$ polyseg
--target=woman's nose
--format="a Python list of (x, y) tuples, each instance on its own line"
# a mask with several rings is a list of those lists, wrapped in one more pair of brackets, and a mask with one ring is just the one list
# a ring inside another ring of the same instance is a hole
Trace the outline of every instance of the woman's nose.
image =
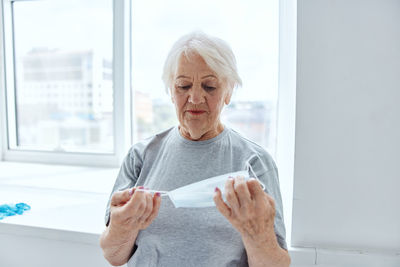
[(202, 90), (201, 86), (192, 86), (194, 87), (190, 90), (189, 97), (189, 102), (193, 104), (200, 104), (205, 102), (205, 97), (203, 89)]

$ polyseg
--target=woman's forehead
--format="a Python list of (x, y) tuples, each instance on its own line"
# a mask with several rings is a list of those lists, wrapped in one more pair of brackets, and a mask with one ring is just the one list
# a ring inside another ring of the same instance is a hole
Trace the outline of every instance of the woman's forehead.
[(205, 61), (199, 54), (193, 54), (188, 57), (184, 55), (181, 55), (178, 61), (177, 67), (175, 75), (175, 79), (186, 78), (194, 78), (194, 76), (201, 78), (211, 78), (218, 79), (218, 75), (209, 67)]

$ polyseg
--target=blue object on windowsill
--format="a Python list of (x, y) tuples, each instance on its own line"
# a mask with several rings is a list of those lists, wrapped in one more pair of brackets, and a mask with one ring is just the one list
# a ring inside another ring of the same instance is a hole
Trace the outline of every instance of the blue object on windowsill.
[(32, 208), (28, 205), (24, 203), (18, 203), (16, 204), (10, 204), (12, 205), (6, 204), (0, 205), (0, 220), (8, 216), (13, 216), (17, 214), (21, 215), (24, 211), (29, 210)]

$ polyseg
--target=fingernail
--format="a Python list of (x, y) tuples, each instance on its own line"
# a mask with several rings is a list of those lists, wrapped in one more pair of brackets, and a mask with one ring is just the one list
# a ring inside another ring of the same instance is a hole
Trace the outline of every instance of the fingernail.
[(215, 187), (215, 192), (219, 191), (219, 188), (217, 187)]
[(138, 189), (144, 189), (144, 186), (139, 186)]
[(134, 192), (134, 188), (131, 188), (129, 191), (129, 195), (132, 196)]
[(160, 197), (161, 193), (160, 192), (156, 192), (155, 195), (156, 197)]
[(256, 178), (253, 177), (249, 178), (249, 180), (256, 180), (254, 179)]

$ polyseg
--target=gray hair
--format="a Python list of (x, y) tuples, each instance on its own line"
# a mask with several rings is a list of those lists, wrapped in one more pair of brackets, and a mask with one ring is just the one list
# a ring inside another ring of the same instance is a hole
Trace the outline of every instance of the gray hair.
[(200, 31), (196, 31), (183, 36), (175, 42), (168, 55), (164, 65), (164, 68), (162, 77), (167, 93), (169, 88), (172, 84), (179, 60), (182, 54), (189, 59), (190, 54), (197, 54), (202, 57), (208, 66), (219, 76), (227, 79), (228, 84), (234, 88), (242, 85), (242, 81), (238, 74), (236, 60), (231, 48), (225, 41), (219, 38), (208, 35)]

